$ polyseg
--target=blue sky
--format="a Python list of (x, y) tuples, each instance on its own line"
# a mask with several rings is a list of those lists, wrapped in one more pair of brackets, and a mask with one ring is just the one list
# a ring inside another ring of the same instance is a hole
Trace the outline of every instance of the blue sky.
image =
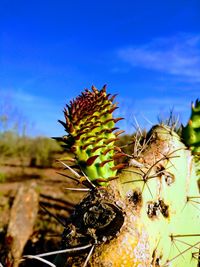
[(64, 134), (62, 127), (56, 120), (63, 119), (62, 111), (65, 104), (75, 97), (85, 88), (90, 88), (92, 84), (99, 88), (106, 84), (110, 93), (118, 93), (119, 108), (115, 115), (126, 117), (120, 126), (130, 133), (134, 130), (134, 115), (143, 127), (151, 127), (146, 118), (155, 124), (158, 115), (165, 117), (173, 107), (183, 123), (187, 122), (190, 112), (190, 103), (200, 96), (200, 0), (146, 0), (102, 1), (34, 0), (27, 1), (23, 0), (0, 0), (0, 103), (16, 120), (19, 118), (28, 125), (28, 134), (54, 136)]

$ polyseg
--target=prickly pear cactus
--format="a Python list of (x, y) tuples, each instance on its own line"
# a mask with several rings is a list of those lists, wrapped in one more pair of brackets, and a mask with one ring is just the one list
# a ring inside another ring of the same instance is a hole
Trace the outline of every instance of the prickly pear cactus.
[[(198, 267), (200, 255), (200, 197), (198, 185), (199, 179), (197, 169), (199, 162), (194, 163), (194, 158), (189, 149), (183, 144), (182, 139), (193, 149), (197, 149), (198, 144), (199, 114), (199, 101), (192, 110), (191, 121), (185, 129), (182, 138), (170, 128), (164, 125), (155, 125), (145, 137), (140, 137), (136, 140), (134, 157), (123, 153), (121, 149), (115, 145), (116, 137), (122, 132), (117, 130), (115, 123), (122, 118), (114, 119), (112, 113), (117, 107), (113, 104), (114, 96), (107, 95), (105, 87), (99, 91), (93, 87), (91, 91), (86, 90), (65, 109), (65, 122), (61, 122), (64, 126), (67, 133), (62, 139), (68, 149), (75, 154), (73, 159), (80, 168), (78, 172), (62, 162), (65, 166), (73, 172), (88, 194), (76, 207), (75, 211), (69, 219), (62, 236), (62, 247), (56, 258), (53, 266), (60, 267), (69, 266), (74, 267), (78, 266), (105, 267)], [(116, 159), (126, 156), (124, 163), (117, 163)], [(190, 138), (194, 131), (196, 139)]]
[[(124, 155), (114, 144), (116, 137), (120, 132), (114, 133), (116, 120), (112, 116), (112, 111), (117, 107), (112, 102), (114, 98), (107, 95), (105, 87), (99, 91), (95, 88), (90, 91), (85, 91), (81, 96), (74, 100), (65, 112), (66, 122), (63, 124), (68, 133), (66, 143), (73, 151), (82, 171), (89, 180), (96, 185), (91, 189), (89, 194), (78, 206), (63, 234), (63, 248), (69, 248), (90, 245), (87, 251), (83, 251), (78, 255), (65, 255), (64, 259), (66, 266), (110, 266), (114, 267), (123, 266), (148, 267), (152, 266), (197, 267), (199, 260), (200, 236), (199, 190), (197, 184), (198, 178), (191, 153), (181, 141), (180, 137), (167, 126), (159, 125), (152, 128), (142, 146), (138, 145), (138, 150), (135, 158), (128, 158), (127, 163), (114, 166), (114, 158)], [(193, 128), (186, 127), (184, 136), (189, 144), (194, 145), (197, 141), (190, 141), (191, 131), (200, 126), (198, 122), (199, 102), (196, 102), (191, 118)], [(106, 181), (106, 187), (102, 188), (101, 181)], [(114, 177), (118, 179), (109, 182)]]

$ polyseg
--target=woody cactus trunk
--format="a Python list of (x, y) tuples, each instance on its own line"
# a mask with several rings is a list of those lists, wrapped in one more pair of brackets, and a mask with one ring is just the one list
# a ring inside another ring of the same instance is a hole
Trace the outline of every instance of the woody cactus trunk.
[[(200, 237), (200, 216), (199, 171), (200, 167), (199, 160), (200, 106), (198, 100), (192, 108), (192, 114), (189, 123), (183, 130), (182, 136), (178, 135), (171, 127), (164, 125), (154, 125), (145, 138), (141, 136), (136, 139), (134, 146), (135, 151), (134, 156), (125, 154), (121, 149), (115, 145), (118, 137), (123, 131), (118, 130), (116, 124), (121, 118), (113, 118), (113, 112), (117, 107), (114, 101), (115, 96), (110, 96), (106, 91), (106, 86), (99, 90), (92, 86), (92, 90), (86, 90), (68, 105), (64, 111), (65, 119), (62, 123), (67, 133), (61, 140), (65, 143), (66, 148), (73, 152), (78, 171), (73, 170), (66, 161), (61, 162), (74, 173), (78, 181), (88, 192), (87, 196), (78, 204), (63, 233), (62, 242), (62, 250), (66, 254), (58, 254), (54, 263), (57, 267), (71, 266), (110, 267), (165, 267), (169, 266), (178, 267), (199, 267)], [(197, 154), (193, 156), (191, 150)]]

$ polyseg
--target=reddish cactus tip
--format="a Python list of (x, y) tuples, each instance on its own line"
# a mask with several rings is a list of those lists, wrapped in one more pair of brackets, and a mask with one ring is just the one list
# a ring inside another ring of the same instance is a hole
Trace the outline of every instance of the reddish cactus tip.
[(100, 155), (95, 155), (93, 156), (89, 158), (88, 158), (86, 162), (87, 166), (91, 166), (94, 162), (99, 156)]

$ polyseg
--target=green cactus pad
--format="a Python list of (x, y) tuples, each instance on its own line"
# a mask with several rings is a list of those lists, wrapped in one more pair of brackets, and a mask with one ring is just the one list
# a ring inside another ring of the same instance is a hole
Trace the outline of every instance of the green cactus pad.
[(113, 118), (112, 112), (118, 107), (113, 102), (116, 95), (112, 96), (106, 93), (106, 88), (105, 86), (99, 91), (93, 86), (91, 91), (87, 89), (79, 96), (74, 100), (70, 102), (70, 105), (67, 105), (64, 112), (66, 122), (59, 121), (65, 128), (68, 135), (62, 139), (74, 154), (78, 164), (84, 174), (88, 177), (90, 181), (103, 185), (110, 180), (115, 178), (117, 170), (124, 166), (120, 165), (115, 166), (114, 159), (119, 156), (123, 156), (119, 148), (115, 147), (115, 142), (121, 131), (115, 131), (118, 129), (114, 124), (123, 118)]

